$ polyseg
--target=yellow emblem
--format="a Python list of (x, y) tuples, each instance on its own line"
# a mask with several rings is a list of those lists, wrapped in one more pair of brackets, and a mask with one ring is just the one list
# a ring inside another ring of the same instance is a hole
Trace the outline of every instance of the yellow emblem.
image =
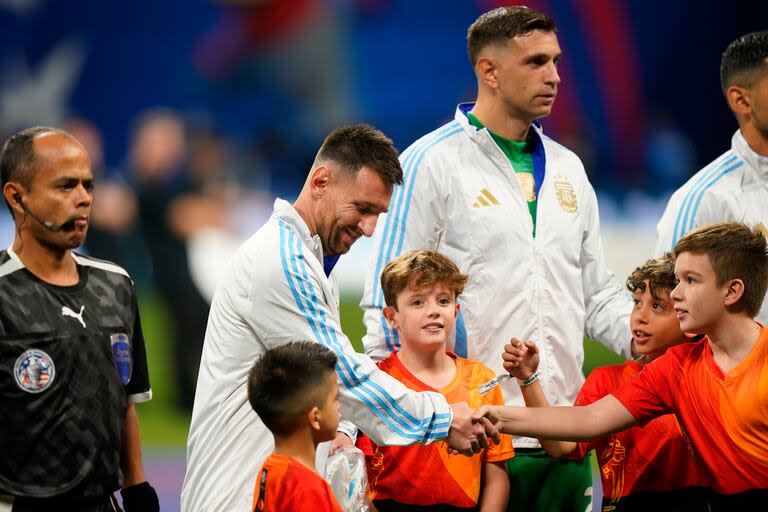
[(536, 200), (535, 188), (533, 175), (529, 173), (515, 173), (524, 196), (527, 202), (532, 202)]
[(758, 222), (757, 228), (759, 229), (764, 236), (765, 237), (768, 239), (768, 229), (762, 222)]
[(568, 179), (559, 175), (554, 180), (554, 184), (558, 201), (563, 210), (569, 213), (574, 213), (578, 210), (577, 198), (573, 187)]
[(474, 208), (486, 207), (494, 205), (499, 205), (501, 204), (498, 200), (487, 188), (483, 188), (478, 196), (472, 206)]

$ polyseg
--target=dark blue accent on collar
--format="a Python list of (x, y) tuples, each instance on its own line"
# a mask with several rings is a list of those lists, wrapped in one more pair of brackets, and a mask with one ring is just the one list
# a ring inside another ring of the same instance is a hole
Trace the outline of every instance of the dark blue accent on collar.
[(538, 198), (540, 189), (545, 177), (546, 159), (544, 145), (540, 135), (532, 126), (529, 130), (528, 141), (532, 148), (533, 169), (535, 192), (535, 197)]
[(329, 276), (339, 259), (341, 255), (327, 255), (323, 257), (324, 271), (327, 277)]

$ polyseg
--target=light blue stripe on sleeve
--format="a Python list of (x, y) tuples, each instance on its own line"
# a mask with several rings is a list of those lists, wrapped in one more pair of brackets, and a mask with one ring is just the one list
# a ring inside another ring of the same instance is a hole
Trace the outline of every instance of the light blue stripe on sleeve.
[(693, 229), (696, 216), (700, 203), (705, 192), (718, 181), (731, 172), (739, 168), (743, 165), (743, 161), (739, 160), (720, 172), (709, 181), (706, 184), (696, 198), (695, 202), (694, 202), (688, 226), (686, 228), (685, 233)]
[[(452, 135), (461, 132), (462, 128), (457, 121), (452, 121), (418, 142), (404, 153), (403, 158), (404, 183), (393, 197), (380, 243), (372, 292), (372, 303), (380, 308), (384, 306), (384, 298), (379, 285), (379, 281), (383, 265), (390, 261), (399, 254), (402, 248), (409, 207), (419, 164), (428, 150)], [(398, 349), (399, 343), (397, 337), (397, 333), (393, 331), (382, 317), (381, 325), (388, 350)]]
[[(323, 311), (315, 306), (317, 298), (306, 274), (306, 263), (301, 252), (300, 240), (288, 227), (280, 222), (281, 258), (284, 273), (299, 310), (305, 317), (317, 341), (331, 349), (339, 356), (338, 370), (340, 378), (346, 387), (374, 412), (392, 431), (403, 438), (420, 441), (425, 439), (432, 440), (445, 437), (447, 433), (449, 415), (435, 415), (432, 430), (428, 429), (433, 417), (418, 421), (395, 403), (392, 397), (379, 387), (386, 397), (377, 396), (375, 389), (370, 389), (369, 382), (361, 382), (359, 376), (354, 372), (358, 364), (344, 353), (333, 331), (328, 329)], [(393, 410), (400, 413), (400, 417), (392, 414)]]
[(462, 311), (460, 310), (457, 318), (456, 325), (455, 345), (454, 350), (457, 355), (464, 358), (468, 358), (468, 346), (467, 333)]
[(727, 165), (736, 159), (731, 150), (722, 155), (701, 172), (699, 177), (692, 184), (688, 190), (680, 206), (675, 222), (673, 230), (672, 243), (670, 249), (671, 251), (679, 239), (685, 232), (685, 226), (688, 222), (692, 201), (710, 177), (714, 175), (721, 169), (723, 165)]

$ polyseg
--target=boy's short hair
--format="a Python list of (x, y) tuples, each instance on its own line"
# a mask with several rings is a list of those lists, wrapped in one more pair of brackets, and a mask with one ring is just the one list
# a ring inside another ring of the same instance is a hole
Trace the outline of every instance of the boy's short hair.
[(677, 285), (678, 281), (675, 275), (674, 270), (675, 261), (671, 254), (668, 252), (658, 258), (650, 259), (634, 270), (627, 279), (626, 284), (629, 291), (633, 293), (638, 290), (642, 292), (646, 290), (646, 281), (648, 281), (648, 287), (653, 298), (660, 300), (659, 292), (664, 292), (667, 296)]
[(435, 251), (422, 249), (408, 252), (389, 262), (384, 269), (381, 275), (380, 281), (386, 304), (391, 307), (397, 309), (397, 298), (400, 293), (409, 286), (411, 279), (415, 276), (414, 286), (418, 288), (439, 283), (445, 284), (457, 296), (461, 294), (467, 281), (468, 276), (461, 273), (458, 268), (450, 259)]
[(329, 372), (334, 372), (337, 359), (335, 353), (318, 343), (309, 341), (295, 341), (266, 351), (254, 364), (249, 373), (247, 385), (249, 402), (254, 410), (273, 434), (280, 435), (287, 435), (299, 428), (301, 416), (315, 406), (320, 406), (325, 402), (329, 389), (327, 382)]
[(677, 243), (673, 252), (675, 259), (683, 252), (707, 255), (716, 275), (718, 286), (722, 286), (727, 280), (740, 279), (744, 284), (744, 291), (740, 300), (728, 309), (734, 312), (745, 312), (753, 319), (759, 311), (768, 288), (768, 249), (765, 236), (759, 228), (751, 229), (742, 223), (734, 222), (716, 224), (705, 225), (686, 234)]
[(493, 9), (483, 14), (475, 20), (469, 28), (467, 34), (467, 46), (469, 59), (474, 66), (477, 62), (479, 55), (484, 48), (491, 45), (504, 45), (510, 39), (517, 36), (527, 34), (535, 30), (540, 30), (546, 32), (556, 32), (555, 22), (547, 15), (524, 6), (507, 6)]

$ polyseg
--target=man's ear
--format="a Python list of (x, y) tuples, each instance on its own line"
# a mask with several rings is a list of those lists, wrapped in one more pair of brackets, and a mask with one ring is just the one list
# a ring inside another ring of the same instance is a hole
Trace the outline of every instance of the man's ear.
[(495, 60), (486, 56), (478, 58), (478, 59), (475, 65), (475, 72), (478, 78), (478, 80), (484, 83), (489, 87), (493, 89), (498, 89), (498, 66)]
[(312, 170), (309, 178), (311, 194), (315, 197), (321, 197), (327, 190), (330, 185), (333, 181), (333, 174), (329, 168), (325, 165), (320, 165)]
[(9, 181), (3, 186), (3, 195), (6, 201), (11, 207), (15, 211), (19, 213), (23, 213), (22, 192), (21, 187), (18, 183)]
[(726, 91), (726, 96), (729, 107), (737, 116), (749, 116), (752, 112), (753, 105), (751, 92), (746, 88), (732, 84)]
[(457, 318), (460, 312), (460, 305), (457, 301), (455, 307), (455, 318)]
[(389, 306), (385, 306), (382, 311), (383, 314), (392, 328), (397, 329), (398, 327), (396, 317), (396, 312), (397, 312), (394, 308)]
[(320, 431), (320, 408), (317, 406), (313, 406), (307, 413), (307, 417), (308, 423), (311, 429), (316, 431)]
[(726, 285), (726, 293), (724, 299), (724, 303), (726, 307), (732, 306), (738, 302), (744, 294), (745, 288), (743, 281), (740, 279), (733, 279), (728, 283)]

